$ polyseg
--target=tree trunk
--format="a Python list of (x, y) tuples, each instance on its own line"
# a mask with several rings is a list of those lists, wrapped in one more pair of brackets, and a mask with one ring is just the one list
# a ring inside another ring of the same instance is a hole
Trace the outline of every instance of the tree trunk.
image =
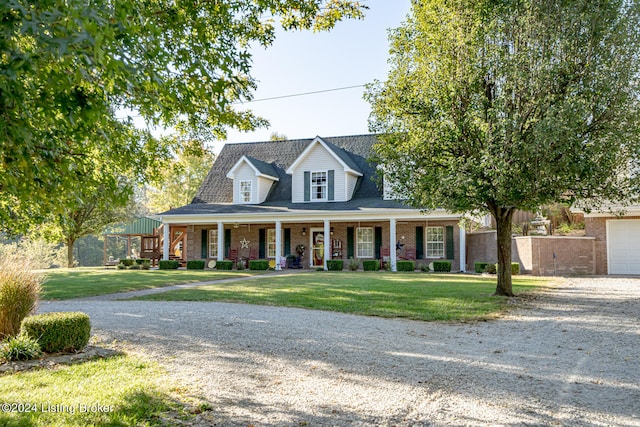
[(514, 208), (497, 208), (494, 217), (496, 221), (497, 231), (497, 255), (498, 259), (497, 278), (497, 285), (495, 295), (504, 296), (513, 296), (511, 266), (512, 255), (511, 251), (512, 243), (512, 220)]
[(73, 251), (74, 247), (75, 239), (67, 239), (65, 243), (66, 243), (67, 249), (67, 267), (69, 268), (73, 268), (74, 266)]

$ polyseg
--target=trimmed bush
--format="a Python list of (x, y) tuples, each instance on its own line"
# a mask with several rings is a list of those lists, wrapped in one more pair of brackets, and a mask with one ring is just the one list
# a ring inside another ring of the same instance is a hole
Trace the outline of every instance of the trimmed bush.
[[(512, 262), (511, 265), (511, 273), (512, 275), (516, 275), (520, 274), (520, 264), (517, 262)], [(497, 263), (493, 266), (495, 266), (495, 273), (497, 273), (498, 269), (498, 265)]]
[(216, 266), (217, 269), (220, 270), (232, 270), (233, 268), (233, 261), (228, 260), (224, 260), (222, 261), (217, 261)]
[(123, 266), (127, 267), (131, 266), (135, 264), (136, 260), (132, 259), (120, 259), (120, 262), (118, 263), (125, 265)]
[(123, 263), (119, 263), (118, 265), (117, 263), (116, 269), (119, 270), (123, 270), (127, 268)]
[(39, 297), (41, 289), (42, 276), (34, 273), (30, 270), (28, 266), (21, 263), (17, 260), (13, 261), (6, 260), (0, 263), (0, 339), (17, 335), (20, 329), (20, 324), (24, 318), (35, 310)]
[(350, 257), (348, 267), (350, 271), (355, 271), (359, 269), (359, 260), (352, 257)]
[(187, 270), (203, 270), (205, 267), (205, 261), (201, 260), (190, 260), (189, 262), (188, 260), (186, 266)]
[(151, 263), (151, 259), (147, 258), (138, 258), (134, 260), (136, 264), (141, 265), (145, 264), (146, 263)]
[(482, 273), (486, 272), (487, 266), (488, 265), (491, 263), (487, 262), (475, 262), (474, 265), (474, 271), (477, 273)]
[(149, 270), (151, 266), (151, 262), (150, 261), (146, 261), (141, 264), (140, 265), (140, 269), (143, 270)]
[(433, 262), (433, 266), (434, 272), (451, 272), (451, 265), (452, 265), (451, 261), (441, 260), (443, 261), (435, 261)]
[(491, 263), (489, 263), (485, 268), (485, 272), (491, 274), (496, 274), (497, 272), (497, 264)]
[(125, 268), (129, 269), (127, 270), (140, 270), (141, 268), (141, 264), (137, 264), (135, 263)]
[(268, 270), (269, 268), (269, 261), (267, 260), (250, 260), (249, 263), (249, 269), (252, 270)]
[(8, 361), (19, 361), (30, 360), (38, 358), (43, 354), (37, 341), (37, 340), (22, 334), (15, 337), (11, 337), (6, 341), (0, 344), (0, 359), (4, 359)]
[(54, 312), (30, 316), (24, 319), (22, 323), (21, 333), (22, 333), (38, 341), (38, 343), (43, 351), (48, 353), (78, 351), (84, 348), (89, 341), (91, 328), (89, 316), (81, 312)]
[(431, 270), (428, 263), (424, 263), (420, 265), (420, 270), (423, 272), (430, 272)]
[(175, 260), (161, 260), (158, 262), (158, 266), (160, 270), (167, 269), (178, 269), (179, 265), (180, 265), (179, 261)]
[(378, 260), (363, 260), (362, 263), (364, 272), (365, 271), (376, 271), (380, 270), (380, 261)]
[(403, 260), (401, 261), (397, 261), (396, 265), (397, 271), (414, 271), (415, 269), (415, 262), (413, 261), (407, 260)]
[(343, 260), (327, 260), (327, 269), (330, 271), (342, 271), (344, 263)]

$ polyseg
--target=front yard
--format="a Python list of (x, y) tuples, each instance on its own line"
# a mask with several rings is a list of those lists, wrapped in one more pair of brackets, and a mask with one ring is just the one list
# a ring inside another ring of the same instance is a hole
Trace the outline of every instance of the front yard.
[[(313, 272), (282, 276), (264, 276), (257, 280), (207, 285), (195, 288), (161, 293), (138, 298), (146, 300), (181, 301), (216, 301), (292, 307), (395, 318), (406, 318), (425, 321), (462, 321), (488, 319), (500, 315), (508, 307), (508, 298), (492, 296), (495, 289), (495, 278), (472, 275), (452, 274), (400, 273), (376, 272), (343, 272)], [(551, 285), (548, 280), (523, 276), (514, 277), (514, 292), (519, 293), (536, 291)]]

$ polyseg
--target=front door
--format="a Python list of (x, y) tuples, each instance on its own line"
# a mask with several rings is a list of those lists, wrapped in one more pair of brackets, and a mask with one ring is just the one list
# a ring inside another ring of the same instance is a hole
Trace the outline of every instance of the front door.
[(311, 229), (311, 240), (310, 244), (311, 250), (311, 265), (313, 266), (320, 267), (324, 266), (324, 243), (325, 245), (324, 231), (321, 227), (317, 229)]

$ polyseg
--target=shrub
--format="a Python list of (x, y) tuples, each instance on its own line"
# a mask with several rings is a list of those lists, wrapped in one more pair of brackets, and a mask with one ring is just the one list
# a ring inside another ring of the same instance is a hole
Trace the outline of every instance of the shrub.
[(140, 265), (144, 265), (146, 263), (151, 263), (151, 259), (147, 258), (138, 258), (134, 260), (136, 264)]
[(149, 270), (151, 266), (151, 262), (150, 261), (146, 261), (141, 264), (140, 265), (140, 269), (143, 270)]
[(188, 260), (186, 266), (187, 270), (201, 270), (205, 268), (205, 261), (201, 260), (190, 260), (189, 262)]
[(42, 276), (32, 272), (28, 266), (15, 260), (13, 261), (5, 260), (0, 263), (0, 340), (6, 337), (16, 336), (20, 329), (20, 324), (24, 318), (35, 310), (41, 290)]
[(443, 260), (439, 261), (434, 261), (433, 264), (433, 268), (435, 272), (450, 272), (451, 270), (451, 265), (452, 265), (451, 261)]
[(123, 270), (127, 268), (123, 263), (118, 263), (120, 264), (117, 264), (116, 268), (119, 270)]
[[(512, 262), (511, 265), (511, 273), (512, 275), (516, 275), (520, 274), (520, 264), (517, 262)], [(498, 271), (498, 264), (496, 264), (494, 265), (495, 269), (495, 273), (499, 272)]]
[(330, 271), (342, 271), (344, 263), (343, 260), (327, 260), (327, 269)]
[(135, 264), (136, 260), (132, 259), (120, 259), (119, 263), (122, 264), (126, 267), (127, 267), (131, 266)]
[(4, 359), (8, 361), (13, 361), (30, 360), (35, 359), (41, 356), (42, 352), (38, 343), (37, 340), (23, 334), (21, 334), (15, 337), (11, 337), (6, 341), (0, 344), (0, 359)]
[(241, 261), (237, 261), (236, 265), (236, 269), (240, 271), (245, 270), (245, 261), (239, 260)]
[(249, 263), (249, 269), (252, 270), (265, 270), (269, 269), (269, 261), (267, 260), (250, 260)]
[(497, 264), (492, 263), (488, 263), (485, 268), (485, 272), (491, 274), (496, 274), (497, 272)]
[(474, 265), (474, 271), (477, 273), (482, 273), (486, 272), (487, 266), (487, 265), (491, 263), (487, 262), (475, 262)]
[(380, 261), (378, 260), (363, 260), (362, 262), (364, 271), (378, 271), (380, 268)]
[(402, 261), (397, 261), (396, 265), (397, 271), (414, 271), (415, 269), (415, 262), (413, 261), (408, 260), (404, 260)]
[(359, 260), (352, 257), (350, 257), (348, 267), (350, 271), (355, 271), (359, 269)]
[(431, 270), (431, 269), (428, 263), (424, 263), (420, 265), (420, 270), (423, 272), (430, 272)]
[(142, 265), (135, 263), (125, 268), (129, 269), (127, 270), (140, 270)]
[(158, 265), (159, 269), (178, 269), (179, 265), (180, 265), (179, 261), (175, 260), (159, 260)]
[(233, 261), (225, 260), (221, 261), (218, 261), (216, 265), (216, 268), (219, 270), (232, 270), (233, 266)]
[(21, 332), (26, 335), (37, 340), (42, 350), (48, 353), (76, 351), (83, 349), (88, 343), (90, 336), (90, 320), (87, 314), (80, 312), (53, 312), (29, 316), (23, 320)]

